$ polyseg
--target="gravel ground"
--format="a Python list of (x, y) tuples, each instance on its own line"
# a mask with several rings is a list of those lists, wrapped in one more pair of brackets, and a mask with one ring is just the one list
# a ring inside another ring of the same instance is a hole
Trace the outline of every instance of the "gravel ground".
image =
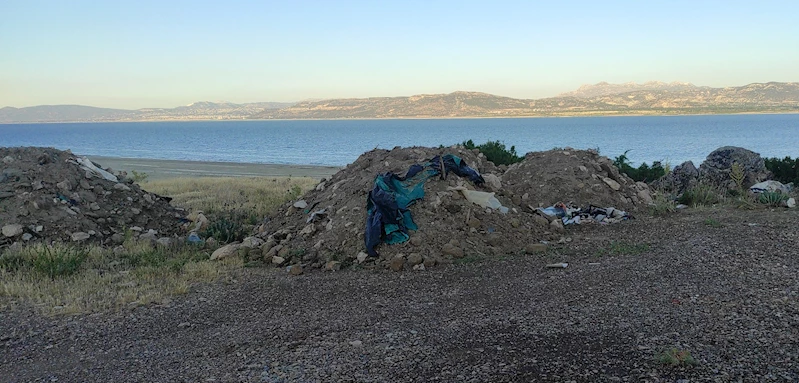
[[(399, 272), (362, 270), (308, 273), (294, 278), (277, 269), (247, 269), (225, 283), (201, 286), (165, 305), (141, 307), (118, 313), (48, 318), (35, 314), (33, 310), (19, 307), (0, 312), (0, 381), (119, 382), (409, 382), (643, 381), (658, 382), (799, 381), (799, 242), (799, 210), (738, 211), (726, 208), (686, 210), (666, 218), (645, 217), (611, 226), (587, 225), (568, 229), (569, 243), (555, 246), (545, 255), (515, 255), (418, 271)], [(656, 361), (656, 354), (670, 348), (689, 351), (698, 363), (693, 366), (667, 366)], [(567, 269), (545, 269), (544, 264), (557, 260), (571, 263)]]

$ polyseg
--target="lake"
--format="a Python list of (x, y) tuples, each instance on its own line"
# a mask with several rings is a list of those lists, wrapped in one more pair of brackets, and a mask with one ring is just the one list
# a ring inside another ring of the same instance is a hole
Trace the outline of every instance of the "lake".
[(69, 149), (78, 154), (117, 157), (236, 162), (343, 166), (355, 160), (361, 153), (376, 148), (390, 149), (396, 146), (446, 146), (472, 139), (477, 144), (492, 140), (500, 140), (508, 146), (514, 145), (518, 153), (547, 150), (557, 147), (571, 147), (579, 149), (598, 148), (601, 154), (612, 158), (629, 150), (628, 156), (632, 163), (663, 161), (675, 165), (690, 159), (698, 165), (713, 150), (724, 145), (741, 146), (759, 153), (765, 157), (799, 156), (799, 114), (775, 114), (771, 115), (716, 115), (540, 118), (475, 119), (331, 120), (227, 121), (83, 123), (21, 124), (0, 125), (0, 146), (40, 146)]

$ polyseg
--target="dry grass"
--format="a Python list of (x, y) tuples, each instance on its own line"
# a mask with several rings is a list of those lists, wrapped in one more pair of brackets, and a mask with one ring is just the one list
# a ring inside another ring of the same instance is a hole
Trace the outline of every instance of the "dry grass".
[(191, 211), (201, 211), (212, 214), (237, 210), (250, 212), (254, 215), (263, 217), (286, 201), (297, 197), (314, 187), (319, 182), (315, 179), (304, 177), (258, 178), (234, 178), (208, 177), (206, 178), (180, 178), (145, 182), (140, 185), (145, 190), (173, 198), (173, 205), (183, 207)]
[[(116, 310), (129, 306), (163, 302), (172, 296), (187, 293), (192, 284), (215, 281), (242, 267), (242, 260), (234, 258), (223, 262), (208, 261), (208, 252), (187, 246), (170, 248), (156, 247), (148, 243), (130, 240), (123, 245), (125, 251), (116, 253), (112, 250), (99, 247), (79, 249), (88, 254), (75, 273), (52, 276), (24, 263), (15, 267), (0, 263), (0, 299), (3, 304), (25, 303), (33, 305), (43, 312), (50, 314), (68, 314)], [(8, 249), (0, 256), (0, 260), (37, 257), (44, 245), (35, 245), (16, 249)], [(65, 245), (58, 245), (54, 251), (65, 250)]]

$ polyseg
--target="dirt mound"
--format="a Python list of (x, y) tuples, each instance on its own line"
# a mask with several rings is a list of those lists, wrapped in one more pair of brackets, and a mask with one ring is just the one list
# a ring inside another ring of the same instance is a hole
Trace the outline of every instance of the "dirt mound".
[(592, 205), (600, 207), (614, 207), (634, 212), (639, 206), (644, 206), (652, 201), (649, 187), (644, 183), (634, 181), (620, 172), (607, 157), (600, 156), (595, 150), (576, 150), (568, 149), (528, 153), (522, 162), (510, 166), (502, 178), (504, 193), (510, 197), (516, 205), (540, 207), (553, 205), (558, 202), (571, 203), (581, 207)]
[(160, 237), (171, 237), (181, 232), (185, 216), (184, 212), (171, 206), (168, 199), (145, 191), (122, 175), (118, 177), (102, 169), (87, 159), (78, 157), (70, 152), (47, 148), (26, 147), (22, 148), (0, 148), (0, 165), (2, 169), (0, 176), (0, 226), (2, 230), (0, 246), (20, 241), (85, 241), (103, 244), (120, 243), (127, 229), (154, 240)]
[[(370, 151), (301, 198), (282, 207), (259, 230), (259, 237), (266, 240), (261, 249), (266, 261), (280, 265), (297, 264), (334, 268), (349, 264), (361, 264), (367, 267), (419, 268), (474, 255), (506, 254), (510, 252), (539, 251), (541, 242), (560, 238), (564, 229), (559, 220), (545, 217), (535, 211), (536, 207), (566, 200), (627, 208), (641, 202), (637, 194), (639, 188), (649, 190), (618, 174), (607, 159), (586, 151), (531, 153), (522, 163), (510, 167), (506, 172), (489, 161), (478, 150), (467, 150), (459, 147), (445, 148), (412, 147)], [(414, 164), (424, 164), (435, 156), (448, 154), (458, 156), (468, 165), (480, 172), (486, 182), (479, 187), (451, 172), (445, 180), (435, 176), (424, 184), (425, 197), (409, 207), (419, 231), (411, 232), (408, 242), (391, 245), (381, 244), (377, 250), (381, 255), (376, 258), (366, 258), (364, 239), (367, 216), (367, 198), (377, 175), (390, 172), (402, 175)], [(468, 189), (495, 193), (496, 199), (509, 210), (505, 215), (496, 209), (482, 207), (465, 199), (464, 193), (454, 189), (459, 186)], [(605, 177), (620, 186), (618, 191), (606, 182)], [(325, 210), (313, 218), (313, 211)]]

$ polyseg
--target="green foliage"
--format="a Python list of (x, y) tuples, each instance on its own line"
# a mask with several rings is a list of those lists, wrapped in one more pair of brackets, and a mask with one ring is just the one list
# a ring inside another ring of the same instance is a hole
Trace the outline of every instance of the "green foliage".
[(766, 168), (773, 173), (775, 180), (785, 184), (793, 182), (795, 185), (799, 185), (799, 156), (795, 159), (786, 156), (784, 159), (772, 158), (765, 158), (765, 164)]
[(607, 247), (599, 250), (598, 256), (631, 255), (638, 255), (643, 253), (649, 251), (650, 248), (648, 244), (643, 243), (635, 244), (622, 241), (612, 241)]
[(132, 174), (130, 177), (134, 182), (138, 183), (146, 181), (146, 180), (149, 176), (149, 175), (143, 172), (137, 172), (136, 170), (132, 170), (131, 173)]
[(677, 367), (692, 366), (697, 364), (697, 362), (689, 352), (685, 350), (681, 350), (676, 348), (670, 348), (672, 349), (665, 350), (661, 352), (656, 355), (656, 360), (661, 364), (669, 366)]
[(723, 225), (717, 220), (713, 218), (708, 218), (703, 221), (703, 223), (707, 226), (709, 226), (715, 228), (721, 228)]
[(8, 251), (0, 256), (0, 269), (12, 272), (16, 272), (26, 270), (30, 270), (44, 275), (52, 279), (73, 275), (77, 272), (88, 255), (87, 251), (83, 249), (66, 245), (55, 245), (51, 246), (43, 245), (35, 245), (26, 247), (21, 250), (13, 251)]
[(462, 146), (467, 149), (477, 149), (486, 156), (487, 159), (497, 165), (509, 165), (520, 162), (524, 159), (518, 156), (514, 145), (507, 149), (505, 144), (499, 141), (489, 141), (480, 145), (475, 145), (472, 139), (462, 142)]
[(653, 202), (650, 206), (650, 210), (653, 216), (664, 216), (670, 213), (674, 213), (676, 210), (676, 204), (673, 198), (666, 194), (667, 193), (659, 192), (654, 195)]
[(735, 183), (736, 187), (736, 193), (743, 193), (743, 182), (745, 178), (745, 172), (743, 166), (736, 162), (731, 165), (730, 176), (731, 180)]
[(621, 172), (627, 175), (636, 182), (640, 181), (643, 182), (651, 182), (658, 179), (667, 173), (662, 165), (660, 161), (654, 161), (651, 167), (646, 163), (643, 163), (637, 168), (632, 167), (627, 156), (628, 150), (614, 159), (613, 163), (619, 170)]
[(700, 183), (695, 186), (688, 189), (679, 197), (678, 201), (679, 203), (695, 207), (698, 206), (709, 206), (721, 202), (724, 198), (722, 193), (714, 186), (703, 183)]
[(208, 228), (200, 234), (202, 237), (207, 238), (211, 237), (222, 243), (229, 243), (242, 240), (245, 236), (245, 231), (241, 222), (237, 220), (226, 217), (220, 217), (209, 224)]
[(780, 206), (781, 203), (789, 198), (788, 196), (780, 192), (765, 191), (761, 193), (758, 197), (758, 201), (762, 204), (774, 207)]

